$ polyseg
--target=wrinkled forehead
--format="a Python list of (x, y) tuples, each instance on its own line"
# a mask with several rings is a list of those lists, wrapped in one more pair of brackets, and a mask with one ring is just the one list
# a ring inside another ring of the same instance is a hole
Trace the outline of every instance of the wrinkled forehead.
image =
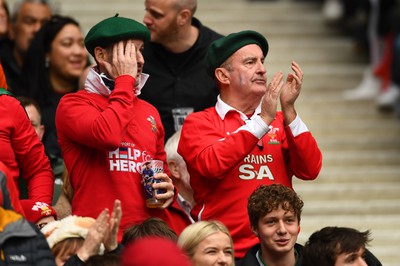
[(32, 17), (33, 18), (40, 20), (44, 19), (48, 19), (51, 17), (51, 13), (52, 13), (50, 8), (47, 4), (34, 2), (25, 2), (21, 4), (20, 8), (17, 13), (14, 14), (14, 18)]

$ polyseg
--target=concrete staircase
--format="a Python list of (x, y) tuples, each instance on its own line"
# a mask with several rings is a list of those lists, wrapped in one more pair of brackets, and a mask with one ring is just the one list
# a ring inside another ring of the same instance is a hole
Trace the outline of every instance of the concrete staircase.
[[(313, 231), (328, 225), (348, 226), (362, 230), (371, 229), (373, 240), (370, 249), (386, 266), (400, 266), (400, 122), (391, 114), (379, 114), (373, 101), (345, 102), (340, 95), (345, 90), (355, 87), (361, 79), (362, 73), (367, 63), (363, 57), (355, 53), (352, 41), (324, 24), (320, 12), (320, 5), (312, 1), (286, 0), (264, 1), (228, 0), (199, 0), (197, 17), (206, 25), (223, 34), (246, 29), (257, 30), (266, 36), (270, 45), (270, 52), (266, 59), (266, 63), (269, 79), (278, 70), (289, 73), (291, 60), (299, 62), (305, 74), (303, 90), (297, 103), (298, 112), (316, 137), (324, 156), (323, 168), (317, 181), (307, 182), (296, 180), (294, 186), (305, 202), (301, 231), (299, 242), (303, 243)], [(69, 0), (56, 2), (61, 9), (61, 13), (73, 16), (80, 22), (85, 33), (95, 23), (116, 13), (141, 21), (144, 13), (144, 1), (120, 0), (113, 1), (107, 0)]]

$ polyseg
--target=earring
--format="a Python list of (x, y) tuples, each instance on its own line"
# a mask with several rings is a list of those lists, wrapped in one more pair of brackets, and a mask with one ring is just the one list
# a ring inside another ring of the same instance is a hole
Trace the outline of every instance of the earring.
[(46, 57), (45, 60), (45, 68), (49, 68), (50, 64), (50, 61), (48, 57)]

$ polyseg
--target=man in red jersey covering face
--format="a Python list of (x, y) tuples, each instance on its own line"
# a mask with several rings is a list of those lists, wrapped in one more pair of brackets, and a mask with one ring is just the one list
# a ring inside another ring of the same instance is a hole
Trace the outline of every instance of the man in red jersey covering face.
[(162, 218), (167, 214), (165, 210), (174, 200), (174, 187), (170, 178), (163, 172), (154, 176), (164, 182), (152, 184), (154, 189), (164, 189), (165, 193), (155, 195), (165, 203), (158, 208), (152, 209), (146, 207), (141, 174), (142, 164), (150, 159), (157, 159), (165, 162), (166, 156), (164, 149), (164, 132), (158, 112), (153, 106), (137, 97), (147, 77), (142, 71), (144, 60), (142, 53), (144, 43), (150, 39), (150, 34), (145, 26), (131, 19), (116, 16), (104, 20), (95, 25), (88, 33), (85, 39), (85, 45), (98, 64), (88, 72), (84, 90), (66, 95), (61, 99), (56, 116), (56, 123), (60, 145), (74, 193), (72, 201), (72, 214), (94, 218), (105, 208), (111, 210), (116, 199), (121, 201), (123, 216), (120, 224), (119, 239), (122, 239), (122, 232), (133, 224), (141, 222), (152, 215)]

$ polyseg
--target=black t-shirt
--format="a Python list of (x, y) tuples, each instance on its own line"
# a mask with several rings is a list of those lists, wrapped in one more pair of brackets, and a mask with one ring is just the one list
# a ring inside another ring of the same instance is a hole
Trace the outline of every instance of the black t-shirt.
[(178, 107), (193, 107), (195, 111), (199, 111), (209, 107), (214, 106), (217, 100), (218, 90), (214, 81), (211, 77), (207, 75), (205, 68), (204, 59), (208, 46), (215, 40), (223, 36), (202, 25), (195, 17), (192, 24), (199, 28), (199, 35), (197, 40), (193, 46), (188, 50), (179, 54), (175, 54), (168, 51), (161, 45), (154, 43), (145, 43), (144, 55), (145, 61), (143, 72), (151, 75), (150, 76), (139, 97), (155, 106), (160, 114), (165, 131), (165, 141), (175, 132), (173, 119), (171, 109)]

